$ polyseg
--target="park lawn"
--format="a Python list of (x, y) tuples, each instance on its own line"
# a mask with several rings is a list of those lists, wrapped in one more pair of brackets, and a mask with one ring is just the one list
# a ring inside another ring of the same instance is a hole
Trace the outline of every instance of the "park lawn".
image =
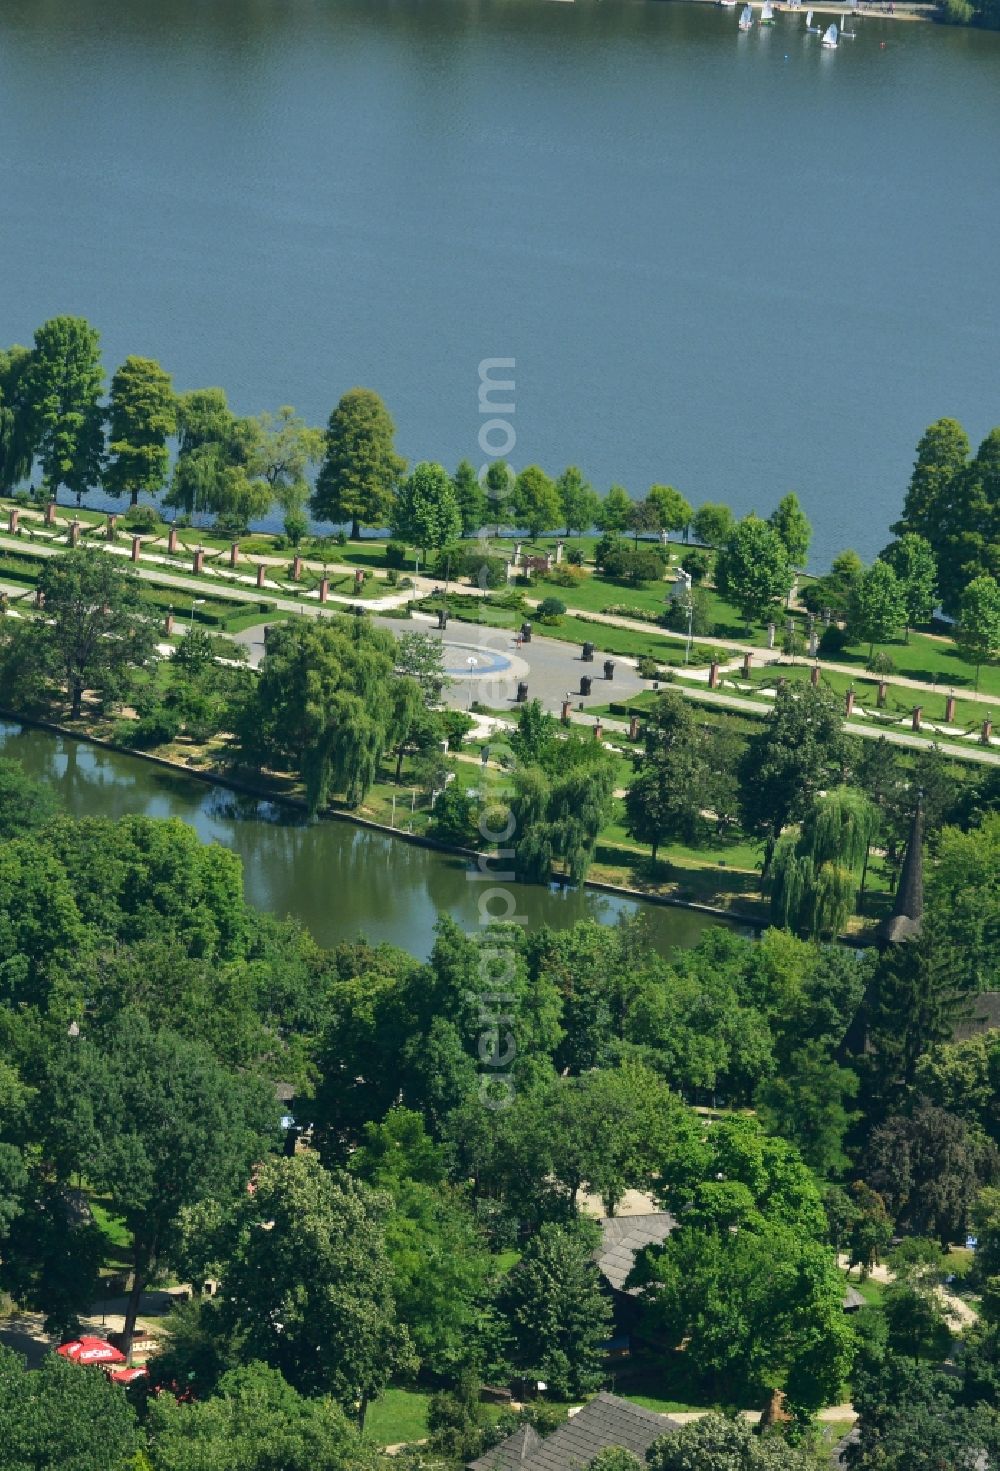
[(428, 1434), (427, 1415), (430, 1393), (390, 1386), (377, 1401), (370, 1402), (365, 1421), (364, 1439), (378, 1445), (395, 1445), (425, 1438)]
[[(944, 722), (947, 690), (939, 689), (925, 692), (893, 684), (890, 677), (887, 681), (887, 702), (881, 714), (894, 717), (898, 721), (911, 717), (914, 706), (921, 705), (924, 721)], [(878, 714), (877, 707), (878, 677), (867, 673), (852, 676), (822, 669), (820, 685), (842, 697), (848, 689), (854, 688), (858, 705), (863, 707), (866, 713), (861, 719), (870, 720)], [(721, 686), (750, 683), (755, 686), (754, 694), (765, 688), (774, 688), (779, 679), (802, 683), (809, 679), (810, 671), (808, 663), (771, 666), (766, 669), (751, 669), (750, 681), (744, 680), (741, 671), (722, 678)], [(954, 725), (972, 730), (979, 728), (989, 709), (984, 703), (957, 698)], [(751, 691), (734, 691), (748, 696)]]
[(670, 583), (666, 580), (636, 587), (622, 581), (609, 578), (598, 572), (590, 572), (572, 585), (561, 585), (556, 579), (543, 575), (536, 576), (525, 590), (528, 596), (543, 598), (549, 596), (561, 599), (572, 611), (605, 612), (610, 608), (624, 607), (658, 615), (662, 613), (669, 595)]
[(102, 1255), (102, 1265), (113, 1272), (131, 1267), (132, 1236), (123, 1219), (111, 1213), (107, 1197), (99, 1197), (91, 1194), (88, 1202), (95, 1223), (101, 1232), (104, 1243)]
[[(885, 653), (894, 661), (895, 673), (941, 687), (944, 694), (952, 688), (970, 690), (974, 688), (975, 668), (962, 660), (953, 641), (913, 631), (908, 644), (902, 639), (874, 645), (876, 653)], [(1000, 665), (983, 665), (980, 672), (979, 692), (1000, 697)], [(835, 662), (859, 665), (863, 669), (869, 658), (869, 646), (860, 644), (851, 646), (835, 656)]]
[(867, 1305), (878, 1307), (881, 1305), (885, 1289), (885, 1284), (870, 1277), (863, 1280), (848, 1276), (849, 1285), (854, 1287), (865, 1300)]

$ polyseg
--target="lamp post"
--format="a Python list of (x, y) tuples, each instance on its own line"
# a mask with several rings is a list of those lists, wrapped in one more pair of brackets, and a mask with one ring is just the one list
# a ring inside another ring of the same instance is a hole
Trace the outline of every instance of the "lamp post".
[(193, 632), (196, 606), (202, 605), (206, 600), (203, 598), (193, 598), (192, 603), (189, 627), (189, 634)]
[(692, 641), (693, 619), (693, 597), (689, 591), (687, 604), (688, 612), (688, 623), (687, 638), (685, 650), (685, 666), (689, 663)]

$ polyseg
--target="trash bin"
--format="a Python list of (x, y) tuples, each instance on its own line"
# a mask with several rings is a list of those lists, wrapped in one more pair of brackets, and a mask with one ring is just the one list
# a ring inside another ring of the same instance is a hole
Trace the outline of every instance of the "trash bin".
[(526, 621), (522, 623), (521, 632), (522, 641), (525, 643), (531, 642), (532, 632), (532, 625), (530, 621)]
[(527, 681), (519, 681), (517, 687), (517, 702), (522, 703), (526, 702), (528, 698), (528, 685)]
[(595, 646), (593, 642), (584, 642), (582, 648), (582, 662), (593, 662), (594, 658)]
[(604, 661), (604, 675), (606, 680), (613, 680), (615, 667), (615, 663), (614, 660), (609, 659)]
[(588, 696), (591, 694), (592, 680), (591, 676), (582, 676), (580, 682), (580, 693), (584, 696)]

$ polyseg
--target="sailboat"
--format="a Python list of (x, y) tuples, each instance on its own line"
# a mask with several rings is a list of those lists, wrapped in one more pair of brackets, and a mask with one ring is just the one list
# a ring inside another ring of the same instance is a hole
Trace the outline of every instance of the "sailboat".
[(761, 10), (760, 23), (761, 26), (770, 26), (774, 24), (772, 4), (771, 6), (770, 0), (765, 0)]
[(744, 32), (748, 32), (751, 28), (753, 24), (753, 14), (750, 4), (745, 4), (739, 18), (739, 29)]
[(831, 49), (836, 49), (838, 44), (838, 29), (835, 22), (828, 27), (822, 39), (822, 46)]

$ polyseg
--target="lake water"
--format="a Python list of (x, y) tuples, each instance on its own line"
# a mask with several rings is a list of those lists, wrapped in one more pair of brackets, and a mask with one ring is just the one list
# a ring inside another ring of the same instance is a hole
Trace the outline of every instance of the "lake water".
[[(484, 884), (469, 881), (465, 861), (340, 821), (307, 822), (285, 807), (248, 798), (134, 757), (0, 720), (0, 753), (20, 760), (26, 772), (51, 784), (63, 809), (74, 816), (120, 817), (131, 814), (180, 818), (192, 826), (204, 842), (214, 841), (234, 850), (242, 858), (246, 898), (255, 906), (300, 919), (324, 947), (360, 936), (397, 945), (422, 958), (430, 954), (438, 913), (450, 913), (467, 932), (479, 933), (478, 902)], [(693, 944), (711, 921), (707, 916), (678, 908), (645, 904), (593, 891), (516, 886), (517, 911), (530, 929), (547, 923), (560, 929), (588, 917), (614, 924), (619, 915), (647, 914), (651, 941), (661, 950)]]
[(376, 386), (394, 411), (404, 454), (448, 461), (477, 454), (479, 360), (516, 358), (516, 464), (579, 462), (601, 489), (616, 479), (638, 494), (653, 480), (671, 480), (690, 496), (766, 512), (789, 487), (798, 490), (815, 524), (814, 565), (849, 543), (873, 555), (898, 511), (917, 436), (939, 414), (958, 415), (977, 438), (999, 419), (996, 254), (1000, 225), (1000, 36), (868, 18), (834, 54), (803, 33), (804, 16), (780, 16), (773, 31), (738, 35), (734, 11), (649, 0), (54, 0), (2, 0), (0, 21), (0, 341), (23, 340), (55, 312), (83, 313), (102, 329), (109, 366), (131, 351), (161, 358), (181, 388), (222, 383), (240, 412), (292, 403), (317, 422), (353, 383)]

